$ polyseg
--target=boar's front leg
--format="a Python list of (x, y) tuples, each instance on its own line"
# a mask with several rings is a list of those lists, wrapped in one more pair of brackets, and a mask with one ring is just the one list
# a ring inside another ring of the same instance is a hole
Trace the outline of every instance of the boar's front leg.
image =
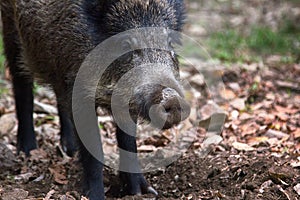
[[(157, 192), (148, 184), (141, 171), (140, 166), (138, 161), (137, 152), (136, 138), (135, 137), (124, 132), (121, 128), (117, 127), (117, 137), (118, 145), (120, 152), (120, 177), (124, 191), (127, 194), (132, 195), (146, 193), (152, 193), (157, 195)], [(136, 128), (132, 131), (136, 131)]]
[[(85, 111), (86, 107), (82, 106), (72, 107), (72, 94), (64, 92), (62, 91), (71, 91), (71, 86), (62, 83), (59, 88), (55, 90), (57, 97), (60, 118), (62, 127), (61, 126), (62, 136), (62, 145), (67, 145), (67, 152), (72, 149), (71, 153), (76, 150), (72, 147), (76, 146), (79, 151), (79, 157), (83, 170), (83, 191), (86, 196), (91, 200), (104, 200), (103, 170), (103, 164), (100, 159), (95, 158), (92, 154), (93, 153), (97, 153), (97, 156), (103, 155), (101, 144), (101, 139), (99, 133), (96, 116), (91, 115)], [(84, 121), (82, 121), (75, 123), (74, 116), (80, 116), (85, 115), (80, 119)], [(78, 129), (78, 125), (79, 127), (83, 126), (83, 129)], [(91, 153), (88, 149), (94, 152)], [(82, 131), (79, 134), (79, 130)], [(83, 138), (86, 141), (82, 141)]]
[(19, 74), (18, 66), (14, 69), (14, 64), (10, 64), (10, 69), (12, 74), (13, 84), (13, 88), (14, 92), (17, 116), (19, 123), (18, 131), (17, 136), (17, 150), (18, 152), (22, 151), (25, 152), (26, 156), (29, 156), (30, 151), (37, 148), (36, 141), (33, 124), (33, 100), (32, 87), (33, 85), (32, 80)]
[(70, 118), (67, 112), (64, 110), (62, 104), (61, 106), (59, 99), (58, 102), (58, 111), (60, 122), (61, 127), (60, 128), (60, 137), (61, 145), (65, 153), (66, 151), (67, 155), (72, 157), (74, 154), (76, 150), (76, 147), (74, 133), (74, 127)]
[(18, 33), (14, 23), (13, 17), (13, 11), (10, 7), (8, 8), (1, 7), (2, 20), (3, 24), (3, 37), (4, 47), (5, 53), (12, 78), (14, 95), (15, 99), (17, 118), (19, 123), (17, 137), (17, 148), (18, 152), (23, 151), (28, 157), (30, 151), (37, 148), (36, 141), (33, 124), (33, 91), (32, 93), (33, 85), (33, 79), (30, 73), (24, 73), (21, 52), (22, 47), (19, 41)]
[(84, 191), (89, 200), (102, 200), (104, 199), (104, 195), (103, 174), (103, 164), (92, 155), (90, 153), (80, 141), (79, 144), (80, 156), (80, 160), (83, 167), (84, 179), (84, 183), (83, 188), (84, 186)]

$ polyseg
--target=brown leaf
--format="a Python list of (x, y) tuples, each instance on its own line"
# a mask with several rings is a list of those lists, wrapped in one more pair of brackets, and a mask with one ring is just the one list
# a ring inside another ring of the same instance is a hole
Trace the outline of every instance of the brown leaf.
[(264, 112), (259, 111), (259, 113), (257, 114), (259, 118), (259, 121), (264, 124), (266, 125), (271, 124), (274, 122), (275, 118), (276, 117), (272, 114)]
[(232, 90), (228, 89), (225, 89), (221, 90), (220, 94), (222, 98), (227, 99), (225, 100), (230, 100), (235, 98), (236, 96), (236, 95)]
[(242, 132), (242, 136), (250, 135), (254, 134), (259, 130), (260, 126), (254, 122), (250, 123), (248, 123), (242, 126), (241, 127)]
[(280, 113), (283, 113), (294, 114), (298, 112), (300, 111), (297, 109), (291, 108), (290, 106), (288, 107), (284, 107), (277, 105), (274, 106), (276, 110)]
[(290, 118), (289, 115), (288, 115), (285, 113), (278, 112), (276, 115), (280, 120), (285, 121), (286, 121)]
[(270, 138), (275, 138), (273, 137), (280, 139), (287, 137), (289, 137), (289, 135), (280, 131), (272, 130), (274, 129), (270, 129), (265, 133), (265, 137), (266, 136)]
[(300, 166), (300, 157), (298, 160), (292, 161), (291, 161), (290, 165), (295, 168), (299, 168)]
[(300, 128), (298, 128), (291, 134), (293, 134), (295, 139), (299, 139), (300, 137)]
[(208, 101), (208, 103), (201, 108), (200, 112), (202, 120), (208, 119), (209, 118), (215, 113), (224, 113), (224, 112), (221, 107), (214, 102), (212, 101)]
[(276, 81), (277, 86), (284, 88), (293, 89), (291, 90), (299, 91), (299, 84), (293, 82), (283, 81), (277, 80), (279, 81)]
[(266, 99), (273, 101), (275, 100), (275, 96), (274, 93), (270, 93), (272, 92), (266, 94)]
[(251, 119), (253, 117), (251, 115), (245, 112), (241, 114), (240, 115), (239, 119), (243, 121)]
[(260, 103), (257, 103), (252, 106), (251, 107), (252, 110), (258, 110), (263, 107), (264, 107), (264, 103), (262, 102), (258, 102)]
[(299, 143), (295, 145), (295, 149), (299, 151), (300, 151), (300, 143)]
[(264, 142), (268, 140), (268, 137), (263, 137), (265, 136), (261, 137), (252, 137), (247, 140), (247, 141), (251, 146), (256, 145), (262, 142)]
[(269, 175), (274, 182), (277, 183), (283, 183), (287, 184), (282, 180), (285, 180), (289, 178), (290, 178), (291, 175), (287, 169), (274, 168), (270, 168), (268, 171)]
[(47, 194), (45, 198), (43, 199), (46, 200), (50, 200), (52, 195), (55, 193), (55, 190), (50, 190)]
[(48, 168), (50, 172), (53, 176), (54, 177), (54, 181), (59, 184), (64, 185), (68, 184), (68, 181), (65, 174), (66, 173), (65, 168), (61, 165), (56, 165), (58, 166), (53, 166), (51, 169), (50, 167)]
[(268, 143), (271, 147), (280, 146), (281, 145), (283, 141), (276, 138), (269, 138), (267, 141)]
[(297, 193), (300, 197), (300, 183), (296, 185), (292, 188), (297, 192)]
[(48, 157), (47, 153), (42, 149), (41, 148), (39, 149), (35, 149), (31, 151), (30, 152), (30, 160), (35, 161), (39, 161), (43, 159), (47, 159)]
[(6, 60), (4, 64), (5, 68), (5, 76), (4, 74), (5, 79), (11, 81), (12, 80), (11, 77), (10, 71), (8, 66), (8, 62)]

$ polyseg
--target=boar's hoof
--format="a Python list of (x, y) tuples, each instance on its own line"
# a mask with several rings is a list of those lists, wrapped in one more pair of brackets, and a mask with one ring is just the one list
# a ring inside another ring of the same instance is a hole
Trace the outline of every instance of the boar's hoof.
[(158, 194), (158, 193), (153, 187), (149, 186), (147, 189), (147, 193), (149, 193), (153, 194), (157, 196)]
[(74, 139), (74, 138), (70, 136), (68, 137), (61, 137), (61, 145), (63, 150), (68, 156), (73, 157), (73, 156), (77, 150)]
[(120, 171), (120, 176), (122, 183), (122, 189), (125, 194), (123, 195), (137, 195), (149, 193), (156, 195), (158, 195), (158, 193), (154, 188), (150, 186), (142, 174), (133, 173), (121, 172)]
[[(35, 149), (37, 148), (36, 141), (34, 137), (33, 138), (27, 137), (26, 139), (26, 134), (22, 134), (18, 133), (19, 137), (18, 136), (17, 147), (17, 153), (19, 154), (21, 151), (25, 153), (26, 156), (29, 156), (30, 155), (30, 151)], [(25, 135), (25, 138), (19, 136), (22, 136)]]

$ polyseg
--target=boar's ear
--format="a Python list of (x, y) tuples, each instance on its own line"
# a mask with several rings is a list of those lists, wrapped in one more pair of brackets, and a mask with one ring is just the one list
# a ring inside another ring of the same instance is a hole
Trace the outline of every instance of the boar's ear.
[(186, 17), (186, 12), (185, 7), (184, 0), (168, 0), (169, 2), (173, 7), (174, 8), (177, 21), (177, 25), (176, 30), (180, 31), (181, 30), (182, 30), (183, 25), (184, 25)]

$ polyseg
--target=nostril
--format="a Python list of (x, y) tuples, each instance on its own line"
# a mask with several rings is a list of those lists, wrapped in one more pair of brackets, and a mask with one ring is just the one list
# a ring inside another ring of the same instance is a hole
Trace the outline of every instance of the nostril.
[(165, 111), (165, 113), (170, 113), (172, 109), (170, 108), (172, 107), (168, 107), (164, 109)]

